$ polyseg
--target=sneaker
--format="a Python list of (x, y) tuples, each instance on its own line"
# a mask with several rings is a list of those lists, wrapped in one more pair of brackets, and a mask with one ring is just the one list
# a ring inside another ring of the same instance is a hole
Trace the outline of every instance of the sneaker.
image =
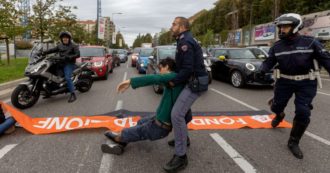
[(124, 147), (128, 144), (127, 143), (118, 141), (114, 138), (118, 137), (118, 135), (110, 131), (106, 131), (104, 134), (105, 136), (115, 143), (116, 143)]
[(185, 168), (188, 164), (188, 160), (186, 155), (182, 156), (180, 156), (174, 155), (173, 157), (163, 168), (166, 172), (170, 173), (174, 173), (180, 170), (186, 169)]
[(124, 147), (122, 145), (115, 143), (111, 144), (103, 144), (101, 145), (101, 149), (103, 153), (113, 154), (120, 155), (123, 153), (124, 149)]

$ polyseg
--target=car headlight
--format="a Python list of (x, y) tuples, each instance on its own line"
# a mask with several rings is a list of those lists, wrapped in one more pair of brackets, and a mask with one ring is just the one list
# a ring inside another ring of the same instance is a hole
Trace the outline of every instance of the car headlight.
[(139, 65), (142, 67), (145, 65), (142, 63)]
[(95, 62), (92, 64), (96, 67), (100, 67), (104, 64), (103, 63), (102, 61), (97, 61), (99, 62)]
[(251, 71), (255, 71), (255, 69), (256, 69), (254, 65), (250, 63), (246, 63), (246, 65), (245, 65), (247, 69)]

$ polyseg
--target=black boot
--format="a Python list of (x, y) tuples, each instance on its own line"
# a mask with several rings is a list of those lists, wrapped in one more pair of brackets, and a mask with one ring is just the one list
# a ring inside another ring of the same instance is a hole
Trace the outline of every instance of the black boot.
[(302, 136), (307, 128), (309, 123), (302, 123), (297, 121), (293, 121), (293, 126), (291, 132), (290, 137), (288, 141), (288, 147), (294, 156), (299, 159), (303, 159), (303, 154), (299, 146), (299, 142)]
[(127, 144), (128, 143), (118, 141), (115, 139), (119, 136), (118, 135), (110, 131), (106, 131), (104, 135), (112, 141), (114, 143), (108, 144), (103, 144), (101, 145), (101, 149), (103, 153), (113, 154), (120, 155), (124, 152), (124, 149)]
[(71, 93), (68, 101), (70, 103), (74, 102), (77, 98), (75, 94), (76, 93)]
[(176, 173), (177, 171), (182, 170), (187, 166), (188, 162), (187, 156), (186, 155), (182, 156), (180, 156), (174, 155), (173, 157), (163, 168), (166, 172), (171, 173)]
[(285, 113), (283, 112), (279, 114), (276, 114), (275, 118), (272, 120), (271, 124), (273, 128), (277, 127), (283, 120), (285, 116)]
[[(168, 140), (168, 145), (172, 147), (176, 146), (175, 145), (175, 140), (173, 139), (169, 141)], [(189, 148), (190, 144), (190, 139), (191, 138), (187, 137), (187, 145)]]

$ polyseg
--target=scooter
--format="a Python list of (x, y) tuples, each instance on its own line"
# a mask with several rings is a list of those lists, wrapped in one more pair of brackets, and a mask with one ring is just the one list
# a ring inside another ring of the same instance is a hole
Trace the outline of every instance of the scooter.
[[(48, 97), (54, 95), (65, 93), (69, 92), (67, 88), (66, 82), (62, 74), (58, 74), (58, 65), (65, 60), (61, 57), (52, 56), (54, 57), (45, 57), (41, 56), (42, 51), (43, 47), (41, 43), (35, 43), (35, 44), (30, 54), (29, 63), (25, 70), (25, 76), (29, 78), (28, 80), (20, 84), (16, 87), (12, 93), (11, 97), (11, 101), (14, 106), (21, 109), (31, 108), (38, 100), (41, 95)], [(87, 62), (78, 65), (73, 72), (72, 78), (75, 88), (81, 92), (85, 92), (89, 91), (92, 86), (93, 82), (92, 76), (93, 72), (87, 68), (88, 64)]]

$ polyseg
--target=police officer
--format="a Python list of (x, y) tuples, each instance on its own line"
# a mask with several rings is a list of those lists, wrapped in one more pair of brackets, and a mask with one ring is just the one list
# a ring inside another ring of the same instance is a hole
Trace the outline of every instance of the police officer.
[(290, 13), (282, 15), (275, 20), (275, 24), (278, 26), (280, 40), (276, 42), (269, 52), (269, 57), (263, 63), (261, 69), (263, 73), (270, 71), (278, 63), (279, 76), (275, 85), (273, 101), (271, 105), (271, 109), (276, 115), (272, 121), (272, 125), (274, 128), (278, 126), (285, 116), (284, 111), (290, 98), (295, 94), (295, 116), (293, 121), (293, 125), (288, 142), (288, 147), (295, 157), (299, 159), (303, 159), (303, 154), (299, 147), (299, 142), (302, 136), (309, 125), (313, 99), (316, 95), (317, 89), (317, 82), (313, 72), (315, 69), (313, 62), (314, 59), (330, 73), (330, 55), (314, 37), (299, 35), (298, 31), (303, 28), (303, 22), (299, 14)]
[(59, 53), (59, 56), (64, 59), (63, 68), (65, 80), (66, 80), (68, 89), (71, 94), (70, 95), (68, 102), (70, 103), (75, 101), (76, 100), (76, 96), (74, 90), (74, 85), (72, 80), (71, 79), (72, 74), (75, 67), (75, 62), (76, 60), (80, 55), (79, 47), (72, 41), (72, 37), (71, 33), (67, 31), (64, 31), (59, 34), (59, 36), (61, 43), (54, 48), (48, 50), (42, 53), (44, 54), (44, 55), (52, 53)]
[[(172, 34), (177, 40), (177, 50), (175, 58), (176, 63), (177, 67), (176, 70), (177, 76), (172, 80), (169, 83), (170, 86), (175, 86), (181, 84), (187, 84), (189, 80), (194, 76), (199, 77), (207, 76), (203, 60), (202, 50), (200, 46), (194, 38), (189, 30), (190, 27), (188, 19), (181, 17), (176, 17), (172, 24), (171, 30)], [(174, 131), (175, 147), (175, 154), (171, 160), (163, 167), (165, 171), (170, 172), (175, 172), (179, 170), (184, 169), (188, 165), (188, 160), (186, 155), (187, 145), (187, 129), (186, 118), (185, 116), (194, 102), (203, 92), (193, 92), (190, 88), (186, 86), (181, 92), (172, 109), (171, 115), (171, 119), (172, 125)]]

